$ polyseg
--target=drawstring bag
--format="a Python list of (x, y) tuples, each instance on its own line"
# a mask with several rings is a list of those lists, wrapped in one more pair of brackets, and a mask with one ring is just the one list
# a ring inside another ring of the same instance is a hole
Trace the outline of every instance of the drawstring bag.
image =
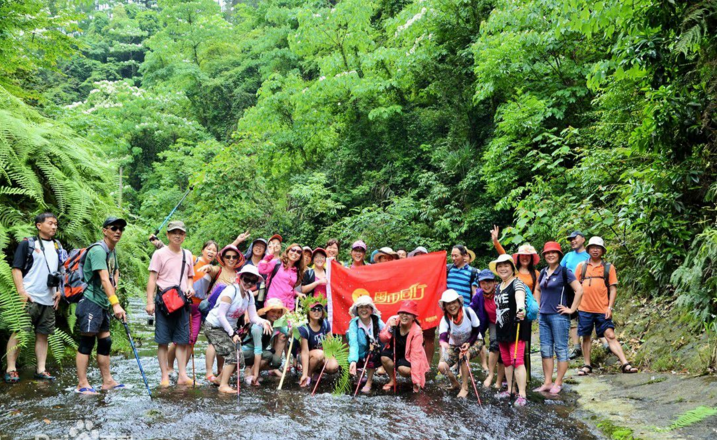
[(160, 310), (167, 316), (171, 315), (180, 310), (188, 305), (188, 300), (181, 287), (183, 277), (185, 269), (186, 259), (186, 253), (182, 248), (182, 262), (179, 285), (171, 286), (160, 291), (157, 297), (157, 304)]

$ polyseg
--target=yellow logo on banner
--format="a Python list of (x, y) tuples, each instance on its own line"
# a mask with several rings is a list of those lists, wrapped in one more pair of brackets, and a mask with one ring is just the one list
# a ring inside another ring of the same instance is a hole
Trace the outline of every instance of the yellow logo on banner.
[[(377, 305), (382, 304), (395, 304), (407, 300), (423, 300), (425, 289), (428, 286), (424, 284), (415, 284), (406, 289), (403, 289), (398, 292), (389, 293), (385, 291), (381, 292), (376, 292), (373, 296), (374, 303)], [(371, 296), (369, 292), (366, 289), (360, 288), (353, 292), (352, 297), (355, 302), (358, 297), (365, 295)]]

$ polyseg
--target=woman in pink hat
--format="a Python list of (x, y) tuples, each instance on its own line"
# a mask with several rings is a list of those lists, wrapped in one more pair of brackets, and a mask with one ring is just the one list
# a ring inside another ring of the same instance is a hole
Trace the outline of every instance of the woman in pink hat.
[(404, 301), (396, 316), (389, 318), (384, 328), (380, 333), (381, 342), (388, 345), (381, 354), (381, 360), (384, 368), (391, 375), (391, 380), (383, 388), (386, 392), (396, 385), (396, 371), (402, 376), (411, 378), (414, 392), (418, 392), (425, 387), (425, 374), (430, 369), (423, 345), (423, 333), (418, 320), (418, 307), (416, 301)]
[(368, 264), (364, 261), (367, 250), (366, 244), (362, 240), (358, 240), (353, 243), (351, 250), (351, 263), (350, 268), (354, 268), (361, 267)]

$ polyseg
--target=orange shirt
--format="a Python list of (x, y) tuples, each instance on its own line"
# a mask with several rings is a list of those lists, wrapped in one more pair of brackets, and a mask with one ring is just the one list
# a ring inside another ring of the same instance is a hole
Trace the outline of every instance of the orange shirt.
[[(195, 274), (198, 274), (197, 270), (202, 267), (208, 264), (201, 259), (199, 259), (193, 256), (193, 261), (197, 261), (195, 265), (194, 266)], [(197, 304), (201, 303), (202, 300), (196, 297), (192, 297), (191, 299), (193, 304)], [(197, 281), (199, 277), (195, 277), (195, 281)]]
[[(539, 272), (535, 269), (535, 283), (533, 281), (533, 277), (528, 273), (527, 274), (519, 272), (517, 276), (524, 284), (530, 288), (531, 292), (535, 296), (535, 284), (537, 285), (539, 277)], [(493, 242), (495, 248), (500, 255), (506, 254), (505, 250), (500, 243), (496, 239)]]
[[(576, 268), (575, 275), (577, 279), (581, 283), (583, 290), (583, 294), (579, 309), (580, 311), (594, 313), (605, 313), (609, 305), (609, 291), (604, 282), (604, 263), (602, 262), (596, 265), (590, 260), (579, 263)], [(610, 285), (618, 285), (615, 267), (611, 263), (608, 280)], [(588, 263), (585, 280), (581, 278), (584, 263)]]

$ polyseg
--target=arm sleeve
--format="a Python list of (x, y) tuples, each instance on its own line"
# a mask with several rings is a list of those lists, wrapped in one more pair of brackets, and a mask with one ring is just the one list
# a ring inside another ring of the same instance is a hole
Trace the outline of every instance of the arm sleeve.
[(440, 316), (440, 318), (438, 330), (439, 335), (441, 335), (444, 333), (448, 334), (449, 330), (448, 324), (446, 321), (445, 316)]
[(253, 294), (249, 291), (249, 304), (247, 310), (249, 317), (250, 322), (254, 324), (259, 324), (260, 326), (266, 321), (257, 314), (256, 306)]
[(25, 262), (28, 256), (29, 250), (29, 240), (24, 240), (20, 242), (20, 243), (14, 255), (12, 266), (14, 268), (24, 270)]
[[(527, 295), (526, 291), (527, 287), (522, 281), (518, 280), (514, 284), (516, 308), (518, 311), (522, 308), (526, 308), (527, 304)], [(523, 300), (522, 307), (518, 300), (518, 294), (522, 292)]]
[(499, 255), (506, 254), (506, 252), (505, 250), (498, 240), (494, 240), (493, 243), (493, 244)]
[(352, 321), (349, 326), (348, 330), (347, 335), (349, 346), (349, 352), (348, 363), (358, 362), (359, 353), (358, 340), (358, 327), (355, 321)]
[(262, 342), (263, 331), (263, 327), (258, 324), (254, 324), (251, 328), (251, 333), (254, 345), (254, 355), (261, 355), (263, 351)]
[(468, 341), (471, 345), (477, 340), (481, 332), (480, 321), (477, 315), (472, 309), (468, 309), (468, 314), (470, 318), (472, 328), (470, 337)]
[(233, 335), (234, 332), (233, 327), (229, 322), (226, 316), (232, 303), (227, 303), (223, 301), (219, 300), (218, 313), (217, 312), (219, 322), (224, 330), (230, 335)]

